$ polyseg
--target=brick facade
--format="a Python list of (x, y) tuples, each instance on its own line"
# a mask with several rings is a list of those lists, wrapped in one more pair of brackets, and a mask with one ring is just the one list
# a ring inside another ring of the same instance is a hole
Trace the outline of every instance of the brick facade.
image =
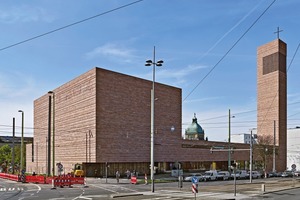
[[(150, 158), (150, 110), (152, 81), (150, 81), (98, 68), (94, 68), (84, 74), (53, 90), (55, 94), (55, 162), (61, 162), (65, 168), (65, 172), (69, 172), (75, 163), (84, 163), (86, 174), (92, 176), (96, 170), (103, 175), (104, 163), (109, 162), (111, 167), (110, 174), (116, 169), (124, 172), (127, 168), (145, 172), (149, 171)], [(211, 153), (210, 148), (214, 146), (222, 146), (226, 149), (228, 144), (223, 142), (197, 141), (182, 140), (182, 90), (178, 88), (162, 84), (155, 83), (155, 119), (154, 156), (155, 164), (162, 171), (170, 169), (170, 164), (178, 161), (182, 163), (184, 168), (202, 168), (205, 164), (205, 169), (209, 169), (213, 161), (218, 169), (227, 169), (228, 151)], [(38, 173), (46, 173), (47, 148), (46, 139), (48, 132), (48, 93), (34, 101), (34, 162), (31, 161), (31, 152), (27, 151), (27, 171), (34, 171)], [(247, 168), (246, 164), (249, 160), (249, 151), (237, 151), (231, 155), (231, 160), (237, 160), (244, 163), (243, 167)], [(249, 145), (243, 144), (231, 144), (232, 148), (249, 149)], [(175, 131), (171, 132), (171, 126), (175, 126)], [(32, 147), (27, 144), (27, 149)]]
[[(257, 135), (264, 137), (269, 136), (272, 140), (270, 144), (272, 145), (274, 140), (274, 120), (276, 124), (275, 132), (276, 144), (278, 151), (278, 155), (276, 155), (276, 171), (283, 171), (286, 169), (287, 155), (287, 145), (286, 147), (287, 137), (287, 86), (286, 63), (286, 55), (287, 49), (286, 45), (282, 40), (277, 39), (269, 43), (259, 47), (257, 51), (257, 123)], [(272, 169), (272, 165), (268, 165), (266, 170), (271, 171)], [(272, 162), (272, 157), (267, 161)]]

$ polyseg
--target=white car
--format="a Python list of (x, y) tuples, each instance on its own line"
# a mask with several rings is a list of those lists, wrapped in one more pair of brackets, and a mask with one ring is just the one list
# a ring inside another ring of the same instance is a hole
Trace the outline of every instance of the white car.
[(186, 176), (184, 179), (185, 182), (191, 182), (193, 177), (197, 177), (198, 181), (199, 182), (203, 180), (202, 175), (199, 173), (195, 174), (193, 174), (189, 176)]
[(233, 180), (235, 175), (236, 179), (246, 179), (247, 175), (247, 171), (245, 170), (237, 170), (234, 175), (234, 173), (231, 174), (231, 177)]
[(220, 171), (219, 173), (218, 171), (217, 178), (219, 180), (229, 180), (230, 176), (230, 173), (227, 171)]
[(203, 178), (204, 181), (217, 180), (217, 174), (218, 174), (216, 170), (209, 170), (211, 171), (206, 171), (203, 175), (202, 174)]
[[(255, 179), (262, 177), (261, 176), (261, 174), (257, 171), (252, 171), (252, 178)], [(250, 173), (249, 171), (247, 176), (250, 178)]]

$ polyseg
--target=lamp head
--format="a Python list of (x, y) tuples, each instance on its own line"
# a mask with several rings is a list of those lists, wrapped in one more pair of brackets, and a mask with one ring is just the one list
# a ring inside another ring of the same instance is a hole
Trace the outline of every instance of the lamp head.
[(17, 111), (23, 113), (23, 111), (21, 110), (19, 110)]

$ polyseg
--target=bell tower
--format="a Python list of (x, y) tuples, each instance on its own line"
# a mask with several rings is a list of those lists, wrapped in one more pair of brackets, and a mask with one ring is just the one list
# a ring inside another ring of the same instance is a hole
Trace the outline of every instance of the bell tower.
[[(287, 47), (286, 43), (279, 39), (279, 31), (277, 39), (259, 47), (257, 51), (257, 133), (258, 137), (268, 138), (271, 146), (275, 143), (278, 150), (274, 160), (272, 153), (271, 153), (267, 162), (267, 171), (272, 171), (273, 168), (277, 171), (283, 171), (286, 169), (287, 161), (287, 80), (286, 65)], [(272, 165), (275, 160), (275, 166)], [(269, 151), (273, 151), (272, 147)]]

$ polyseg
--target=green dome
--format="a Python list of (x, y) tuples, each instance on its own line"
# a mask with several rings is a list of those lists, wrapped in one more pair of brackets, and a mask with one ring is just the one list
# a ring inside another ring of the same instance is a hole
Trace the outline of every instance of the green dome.
[(192, 125), (191, 123), (186, 130), (186, 134), (204, 134), (204, 130), (202, 128), (197, 122), (197, 119), (195, 115), (192, 121)]

